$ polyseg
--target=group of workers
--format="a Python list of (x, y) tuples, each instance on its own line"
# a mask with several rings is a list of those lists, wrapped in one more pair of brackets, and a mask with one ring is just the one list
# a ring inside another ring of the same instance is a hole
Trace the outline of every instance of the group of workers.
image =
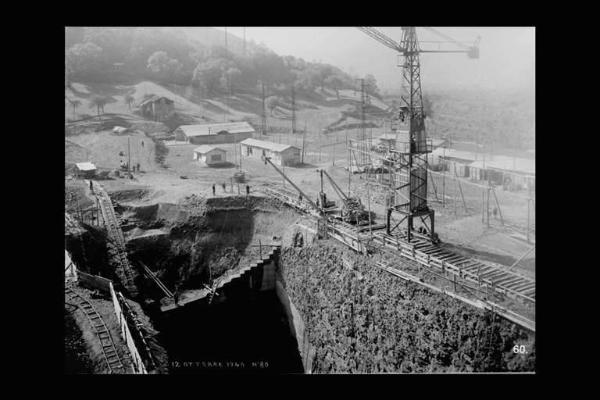
[[(132, 172), (140, 172), (140, 163), (136, 163), (138, 164), (133, 164), (132, 168)], [(127, 170), (128, 164), (129, 163), (125, 163), (122, 159), (120, 162), (120, 166), (122, 170)]]
[[(216, 196), (216, 184), (213, 183), (212, 188), (213, 196)], [(246, 195), (248, 196), (250, 193), (250, 189), (249, 185), (246, 185)], [(222, 183), (221, 185), (224, 193), (226, 192), (226, 183)]]

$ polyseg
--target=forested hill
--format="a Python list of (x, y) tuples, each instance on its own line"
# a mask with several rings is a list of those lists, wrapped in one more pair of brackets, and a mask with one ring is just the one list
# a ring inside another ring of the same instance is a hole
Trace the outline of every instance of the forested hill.
[[(228, 34), (228, 49), (224, 47), (224, 32), (211, 28), (94, 28), (67, 28), (65, 45), (66, 59), (66, 85), (75, 81), (115, 83), (144, 79), (166, 84), (190, 85), (202, 92), (205, 97), (209, 97), (238, 92), (258, 92), (261, 81), (270, 89), (289, 90), (292, 86), (301, 94), (327, 88), (336, 91), (357, 88), (356, 78), (329, 64), (313, 63), (291, 56), (280, 56), (264, 46), (248, 43), (244, 56), (242, 39)], [(373, 76), (366, 75), (366, 90), (371, 96), (379, 97), (379, 90)]]

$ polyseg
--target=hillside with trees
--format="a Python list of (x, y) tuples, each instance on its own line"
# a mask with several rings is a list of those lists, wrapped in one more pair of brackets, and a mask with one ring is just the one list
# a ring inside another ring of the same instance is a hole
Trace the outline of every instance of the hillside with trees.
[[(139, 80), (150, 80), (157, 83), (191, 86), (204, 97), (238, 93), (259, 93), (263, 82), (271, 92), (288, 91), (293, 86), (301, 94), (327, 89), (339, 94), (339, 90), (357, 88), (355, 78), (336, 67), (328, 64), (310, 62), (291, 56), (280, 56), (265, 47), (251, 43), (247, 48), (246, 56), (240, 50), (239, 39), (230, 34), (232, 49), (226, 49), (223, 42), (216, 44), (222, 32), (213, 29), (212, 35), (208, 34), (212, 28), (203, 28), (202, 32), (193, 36), (186, 30), (153, 28), (68, 28), (65, 42), (66, 60), (66, 85), (74, 82), (118, 83)], [(369, 75), (366, 86), (370, 95), (378, 97), (379, 93), (375, 79)]]

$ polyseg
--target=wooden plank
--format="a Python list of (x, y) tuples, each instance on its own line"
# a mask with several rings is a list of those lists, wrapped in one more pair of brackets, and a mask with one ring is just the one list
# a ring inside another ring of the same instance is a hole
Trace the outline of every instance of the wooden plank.
[(497, 274), (502, 271), (498, 271), (498, 269), (492, 268), (494, 269), (489, 270), (486, 272), (479, 275), (482, 278), (489, 279), (494, 276), (499, 275)]
[(458, 262), (462, 259), (462, 256), (453, 256), (446, 260), (448, 262), (449, 262), (458, 267), (460, 267), (460, 265), (458, 265), (462, 263)]
[(481, 266), (477, 265), (470, 264), (468, 265), (463, 267), (464, 272), (465, 271), (472, 272), (476, 272), (479, 268)]
[(453, 259), (455, 256), (452, 254), (444, 253), (446, 254), (439, 255), (438, 258), (442, 259), (447, 262), (450, 262), (447, 260)]
[(497, 268), (492, 267), (488, 266), (483, 266), (480, 270), (479, 272), (479, 276), (484, 276), (482, 275), (488, 274), (494, 271), (497, 271)]
[(465, 258), (461, 256), (456, 256), (459, 257), (458, 261), (454, 262), (454, 264), (461, 267), (462, 268), (466, 268), (471, 261), (471, 260)]
[[(528, 289), (532, 287), (531, 282), (525, 282), (513, 288), (513, 290), (517, 291), (521, 291), (527, 288)], [(536, 286), (534, 285), (533, 285), (534, 288)]]
[(508, 283), (511, 281), (517, 281), (515, 280), (519, 278), (512, 275), (508, 275), (507, 277), (500, 280), (495, 283), (498, 285), (503, 285)]
[(524, 292), (531, 290), (535, 290), (536, 285), (534, 284), (536, 283), (528, 283), (530, 284), (523, 286), (525, 287), (520, 288), (519, 291)]
[(505, 285), (503, 286), (511, 290), (515, 290), (518, 287), (525, 283), (524, 280), (520, 280), (518, 281), (517, 281), (508, 285)]

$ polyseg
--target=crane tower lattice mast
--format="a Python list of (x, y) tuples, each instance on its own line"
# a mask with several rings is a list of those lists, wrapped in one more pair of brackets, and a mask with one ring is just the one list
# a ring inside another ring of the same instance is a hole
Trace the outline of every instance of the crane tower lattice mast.
[[(478, 40), (471, 47), (452, 39), (453, 43), (459, 46), (461, 50), (421, 50), (418, 41), (416, 27), (402, 27), (402, 36), (400, 44), (372, 27), (357, 27), (363, 32), (386, 46), (399, 52), (403, 58), (403, 85), (406, 97), (402, 95), (401, 119), (408, 118), (408, 143), (396, 143), (393, 149), (389, 149), (385, 159), (388, 163), (389, 174), (388, 181), (387, 219), (386, 223), (388, 235), (406, 233), (406, 238), (410, 241), (413, 234), (414, 224), (414, 219), (419, 217), (425, 229), (425, 235), (434, 240), (436, 239), (434, 226), (435, 214), (433, 209), (429, 208), (427, 201), (428, 190), (427, 185), (428, 166), (427, 156), (432, 150), (431, 141), (427, 140), (421, 85), (420, 61), (419, 54), (423, 52), (432, 53), (452, 53), (456, 52), (467, 53), (470, 58), (479, 58)], [(396, 222), (393, 218), (393, 212), (400, 214), (400, 220)], [(448, 37), (431, 28), (427, 29), (447, 39)]]

